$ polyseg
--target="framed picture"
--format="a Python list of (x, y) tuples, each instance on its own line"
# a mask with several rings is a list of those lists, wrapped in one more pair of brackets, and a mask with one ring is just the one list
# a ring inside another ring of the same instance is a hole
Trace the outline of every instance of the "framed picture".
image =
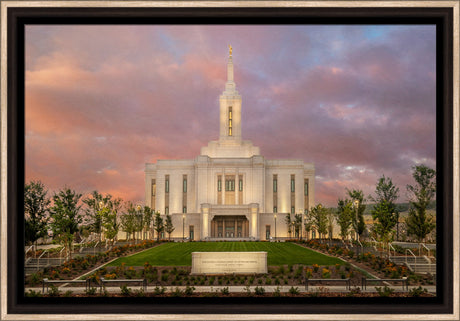
[[(459, 6), (459, 2), (278, 1), (151, 1), (129, 2), (107, 1), (3, 1), (1, 5), (1, 143), (2, 149), (1, 218), (1, 309), (3, 320), (113, 319), (122, 320), (325, 320), (347, 318), (355, 320), (400, 319), (429, 320), (456, 320), (459, 316)], [(29, 189), (47, 190), (46, 215), (30, 223)], [(138, 251), (152, 255), (136, 257)]]

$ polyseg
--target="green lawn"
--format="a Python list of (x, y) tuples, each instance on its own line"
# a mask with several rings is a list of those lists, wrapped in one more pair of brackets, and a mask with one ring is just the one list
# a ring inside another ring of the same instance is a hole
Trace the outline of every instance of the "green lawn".
[(344, 262), (339, 259), (327, 256), (291, 243), (247, 242), (192, 242), (188, 243), (167, 243), (128, 257), (119, 258), (106, 266), (119, 266), (123, 261), (128, 266), (143, 266), (145, 262), (149, 262), (152, 266), (191, 266), (191, 252), (220, 252), (225, 251), (230, 252), (235, 251), (264, 251), (268, 252), (268, 266), (274, 266), (288, 264), (298, 264), (313, 265), (311, 264), (326, 265), (341, 264)]

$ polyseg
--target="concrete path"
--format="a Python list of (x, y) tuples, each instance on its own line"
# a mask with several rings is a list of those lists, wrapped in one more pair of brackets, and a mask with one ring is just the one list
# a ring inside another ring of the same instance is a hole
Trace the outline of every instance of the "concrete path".
[[(349, 293), (345, 286), (309, 286), (309, 291), (305, 291), (305, 286), (296, 286), (301, 293), (310, 292), (332, 292)], [(194, 292), (200, 293), (207, 292), (207, 293), (214, 292), (219, 292), (226, 286), (194, 286), (195, 288)], [(80, 294), (85, 293), (85, 287), (75, 287), (71, 286), (61, 287), (58, 288), (63, 293), (69, 290), (74, 294)], [(228, 286), (228, 290), (233, 293), (236, 292), (246, 293), (247, 286)], [(166, 289), (166, 293), (174, 291), (178, 288), (181, 290), (185, 290), (186, 286), (167, 286)], [(109, 293), (121, 293), (120, 287), (112, 286), (114, 287), (106, 287), (106, 291)], [(266, 293), (274, 293), (278, 286), (263, 286)], [(374, 285), (368, 286), (366, 290), (361, 290), (361, 292), (371, 293), (372, 292), (377, 292)], [(430, 286), (422, 286), (422, 288), (426, 288), (429, 293), (436, 293), (436, 287), (432, 285)], [(403, 290), (401, 285), (393, 286), (388, 286), (396, 291), (394, 292), (408, 292)], [(27, 287), (26, 292), (33, 289), (33, 291), (42, 293), (42, 287)], [(289, 292), (292, 286), (279, 286), (280, 292)], [(137, 285), (127, 286), (133, 291), (140, 290), (142, 286)], [(153, 292), (156, 286), (149, 285), (146, 292)], [(257, 285), (248, 287), (253, 294)], [(409, 290), (417, 287), (415, 286), (409, 286)], [(100, 287), (97, 287), (97, 293), (100, 293)]]

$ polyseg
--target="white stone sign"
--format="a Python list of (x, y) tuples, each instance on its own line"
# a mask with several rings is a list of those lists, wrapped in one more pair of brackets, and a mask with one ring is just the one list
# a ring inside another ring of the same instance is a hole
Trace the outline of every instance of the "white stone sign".
[(192, 252), (192, 267), (191, 274), (230, 274), (234, 273), (239, 274), (262, 274), (267, 273), (267, 252)]

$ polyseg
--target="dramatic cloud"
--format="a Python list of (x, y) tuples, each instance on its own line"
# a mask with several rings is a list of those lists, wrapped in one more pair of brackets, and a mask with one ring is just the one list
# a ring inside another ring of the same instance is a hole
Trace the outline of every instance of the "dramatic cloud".
[(299, 159), (316, 164), (316, 201), (333, 207), (339, 197), (344, 197), (346, 188), (362, 188), (367, 196), (372, 193), (381, 174), (392, 178), (402, 191), (400, 201), (405, 201), (405, 185), (411, 182), (411, 166), (422, 163), (435, 168), (436, 107), (435, 26), (107, 26), (27, 26), (26, 34), (26, 180), (41, 179), (52, 192), (66, 185), (84, 193), (96, 190), (141, 203), (144, 197), (144, 164), (161, 159), (193, 159), (208, 142), (218, 138), (218, 98), (224, 87), (226, 76), (227, 45), (232, 43), (237, 87), (243, 98), (243, 137), (261, 148), (261, 154), (270, 159), (285, 158)]

